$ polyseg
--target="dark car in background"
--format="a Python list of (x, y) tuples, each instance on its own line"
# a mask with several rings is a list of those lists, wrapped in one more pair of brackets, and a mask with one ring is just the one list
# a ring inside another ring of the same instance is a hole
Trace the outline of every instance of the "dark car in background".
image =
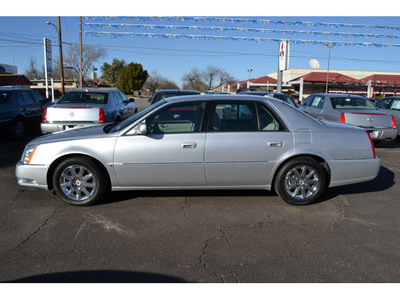
[(288, 95), (284, 93), (273, 92), (255, 91), (244, 91), (242, 92), (237, 93), (239, 94), (250, 95), (263, 96), (270, 97), (281, 100), (297, 108), (298, 108), (298, 106), (292, 98)]
[(158, 91), (154, 96), (154, 97), (149, 99), (150, 104), (153, 104), (158, 102), (166, 98), (178, 96), (197, 95), (201, 94), (200, 93), (200, 92), (192, 90), (160, 90), (162, 91)]
[(8, 87), (10, 88), (0, 88), (0, 132), (8, 134), (14, 139), (18, 140), (24, 137), (28, 129), (32, 129), (35, 130), (40, 128), (40, 123), (42, 119), (43, 112), (45, 108), (52, 104), (51, 102), (38, 92), (30, 89)]

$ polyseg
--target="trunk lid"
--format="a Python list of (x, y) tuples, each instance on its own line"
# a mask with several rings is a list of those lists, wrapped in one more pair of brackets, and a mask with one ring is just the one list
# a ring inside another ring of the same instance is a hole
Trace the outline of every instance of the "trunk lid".
[(47, 122), (99, 122), (99, 114), (100, 106), (96, 105), (68, 104), (70, 105), (55, 105), (47, 108)]
[(345, 123), (347, 124), (364, 127), (365, 128), (392, 128), (392, 115), (383, 112), (372, 110), (362, 110), (356, 111), (352, 110), (351, 112), (344, 111), (343, 114), (345, 119)]

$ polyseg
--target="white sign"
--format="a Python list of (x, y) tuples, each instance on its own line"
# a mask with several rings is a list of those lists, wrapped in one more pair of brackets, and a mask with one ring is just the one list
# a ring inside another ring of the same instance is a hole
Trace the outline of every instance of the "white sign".
[(285, 41), (281, 41), (279, 47), (279, 71), (283, 71), (288, 69), (289, 63), (289, 41), (287, 40), (283, 40)]

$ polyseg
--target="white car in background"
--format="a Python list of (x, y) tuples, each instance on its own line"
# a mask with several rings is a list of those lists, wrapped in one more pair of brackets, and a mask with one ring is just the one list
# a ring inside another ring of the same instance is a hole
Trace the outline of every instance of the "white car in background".
[(112, 122), (118, 122), (132, 115), (137, 112), (137, 107), (133, 104), (134, 98), (129, 99), (120, 90), (104, 89), (87, 89), (85, 90), (74, 90), (67, 93), (54, 105), (46, 109), (43, 114), (41, 126), (41, 130), (43, 134), (72, 129), (94, 126)]

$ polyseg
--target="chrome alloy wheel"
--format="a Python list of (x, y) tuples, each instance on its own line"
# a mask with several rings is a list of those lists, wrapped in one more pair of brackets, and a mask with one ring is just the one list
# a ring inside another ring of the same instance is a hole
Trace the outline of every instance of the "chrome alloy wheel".
[(61, 174), (60, 179), (60, 185), (61, 189), (65, 196), (72, 200), (79, 201), (83, 201), (87, 199), (92, 196), (96, 189), (96, 182), (95, 177), (91, 171), (85, 167), (81, 165), (71, 165), (66, 168)]
[(284, 187), (286, 191), (292, 198), (300, 200), (305, 200), (313, 196), (318, 189), (320, 184), (318, 173), (315, 169), (310, 166), (302, 165), (297, 165), (288, 172), (285, 177), (284, 183)]

